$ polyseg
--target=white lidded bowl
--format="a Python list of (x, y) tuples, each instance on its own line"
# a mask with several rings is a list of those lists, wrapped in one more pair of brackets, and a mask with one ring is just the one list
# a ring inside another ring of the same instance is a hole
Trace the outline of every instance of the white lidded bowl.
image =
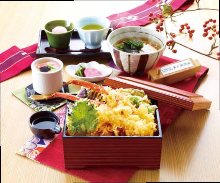
[[(150, 29), (145, 27), (135, 26), (127, 26), (129, 27), (125, 27), (117, 29), (111, 32), (107, 38), (107, 40), (113, 60), (116, 66), (120, 68), (123, 71), (131, 75), (142, 75), (145, 73), (154, 66), (156, 65), (159, 59), (163, 53), (165, 49), (166, 45), (166, 38), (160, 33), (155, 30)], [(134, 37), (138, 38), (137, 37), (149, 39), (156, 42), (160, 45), (160, 49), (154, 52), (148, 52), (150, 53), (145, 52), (137, 53), (129, 53), (122, 51), (112, 46), (120, 40), (127, 38), (134, 38)]]
[[(63, 63), (62, 61), (56, 58), (50, 57), (41, 57), (43, 58), (36, 59), (36, 60), (32, 62), (31, 67), (32, 73), (32, 77), (33, 87), (36, 92), (40, 94), (48, 95), (61, 90), (63, 85), (63, 76), (62, 78)], [(56, 62), (59, 66), (59, 68), (52, 72), (41, 72), (37, 67), (38, 64), (46, 62), (51, 62), (49, 61)]]
[[(83, 62), (76, 65), (69, 65), (65, 67), (65, 71), (71, 76), (74, 78), (86, 81), (93, 82), (98, 82), (103, 80), (107, 77), (111, 75), (112, 71), (113, 71), (112, 68), (109, 67), (103, 64), (99, 64), (99, 63), (95, 61), (90, 61), (92, 62), (85, 63)], [(75, 73), (80, 67), (81, 66), (89, 68), (94, 68), (101, 72), (102, 74), (101, 76), (87, 77), (82, 77), (75, 75)]]

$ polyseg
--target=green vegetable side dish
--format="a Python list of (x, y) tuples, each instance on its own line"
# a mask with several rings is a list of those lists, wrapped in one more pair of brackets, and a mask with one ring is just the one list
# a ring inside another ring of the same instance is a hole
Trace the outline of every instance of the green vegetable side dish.
[(98, 123), (98, 116), (97, 111), (94, 106), (95, 105), (91, 104), (88, 100), (83, 100), (75, 103), (74, 107), (72, 109), (71, 115), (67, 117), (69, 122), (67, 123), (68, 131), (70, 134), (71, 135), (85, 135), (90, 133), (95, 130), (96, 126)]
[(116, 45), (117, 49), (127, 52), (135, 52), (139, 53), (142, 48), (143, 48), (144, 44), (142, 41), (138, 40), (134, 40), (128, 39), (129, 40), (124, 40), (124, 41)]
[(79, 76), (80, 77), (85, 77), (84, 71), (85, 69), (86, 68), (80, 65), (80, 67), (77, 71), (76, 69), (75, 75)]

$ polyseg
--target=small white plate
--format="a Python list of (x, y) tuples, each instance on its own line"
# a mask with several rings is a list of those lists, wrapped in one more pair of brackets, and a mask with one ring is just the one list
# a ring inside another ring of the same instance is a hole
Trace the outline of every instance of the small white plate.
[[(103, 64), (99, 64), (99, 63), (95, 61), (90, 61), (92, 62), (84, 63), (80, 63), (76, 65), (69, 65), (65, 67), (65, 71), (71, 76), (77, 79), (83, 80), (91, 82), (98, 82), (103, 80), (107, 77), (111, 75), (112, 71), (112, 68), (109, 67)], [(75, 73), (80, 67), (81, 66), (88, 68), (94, 68), (101, 72), (102, 74), (102, 76), (90, 77), (82, 77), (75, 75)]]

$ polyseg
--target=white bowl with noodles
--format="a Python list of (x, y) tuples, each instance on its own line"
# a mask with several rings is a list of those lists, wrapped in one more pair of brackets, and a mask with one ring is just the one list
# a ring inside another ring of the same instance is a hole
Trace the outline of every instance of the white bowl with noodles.
[[(123, 71), (129, 74), (130, 75), (142, 75), (148, 71), (150, 69), (156, 65), (159, 59), (163, 53), (165, 49), (166, 45), (166, 38), (160, 33), (154, 30), (148, 28), (137, 26), (127, 26), (129, 27), (125, 27), (117, 29), (111, 32), (107, 38), (107, 42), (109, 46), (111, 55), (116, 66), (118, 67)], [(136, 40), (147, 40), (142, 42), (144, 42), (144, 47), (142, 48), (148, 48), (143, 51), (137, 52), (130, 52), (130, 53), (120, 50), (116, 45), (120, 42), (127, 39), (132, 40), (138, 39)], [(147, 43), (145, 45), (145, 42), (149, 42)]]
[[(98, 82), (103, 80), (107, 77), (111, 75), (112, 71), (113, 71), (112, 68), (107, 66), (103, 64), (99, 64), (99, 63), (95, 61), (90, 61), (92, 62), (85, 63), (83, 62), (76, 65), (68, 65), (65, 67), (65, 71), (72, 77), (76, 79), (78, 79), (91, 82)], [(76, 75), (76, 71), (82, 66), (86, 68), (94, 68), (102, 74), (99, 76), (87, 77), (83, 77)]]

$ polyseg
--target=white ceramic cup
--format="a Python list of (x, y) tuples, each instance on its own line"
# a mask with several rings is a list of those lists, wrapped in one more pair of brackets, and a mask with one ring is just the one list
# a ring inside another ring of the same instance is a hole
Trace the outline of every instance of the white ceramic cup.
[[(51, 57), (45, 57), (37, 59), (36, 60), (32, 62), (31, 66), (32, 72), (32, 77), (33, 87), (36, 92), (40, 94), (48, 95), (61, 90), (63, 85), (63, 76), (62, 78), (63, 63), (61, 60)], [(54, 71), (46, 72), (41, 72), (37, 66), (39, 64), (45, 62), (56, 62), (56, 64), (60, 66)]]
[[(110, 27), (110, 20), (104, 17), (90, 16), (86, 17), (84, 17), (79, 19), (75, 22), (74, 26), (77, 30), (79, 34), (81, 40), (85, 43), (85, 47), (89, 49), (94, 49), (99, 48), (101, 47), (101, 43), (106, 37)], [(87, 30), (81, 29), (85, 26), (89, 24), (97, 24), (102, 26), (103, 28), (104, 29), (96, 30)]]

